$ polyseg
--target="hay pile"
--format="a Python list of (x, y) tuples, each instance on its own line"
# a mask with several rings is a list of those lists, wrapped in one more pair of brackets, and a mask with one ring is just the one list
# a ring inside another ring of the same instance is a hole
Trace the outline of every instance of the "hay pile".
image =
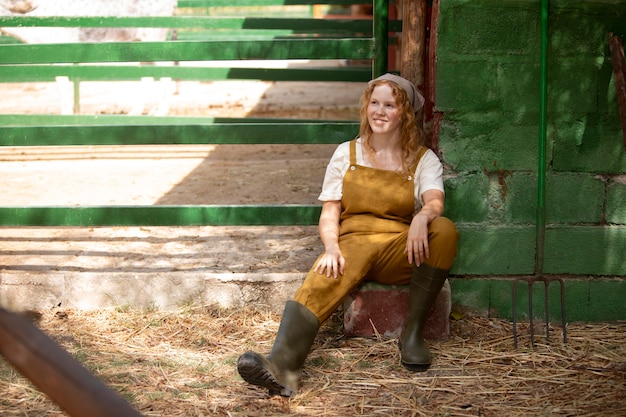
[[(568, 345), (562, 343), (560, 329), (552, 329), (552, 345), (545, 344), (545, 336), (536, 336), (536, 350), (529, 348), (528, 329), (519, 325), (520, 347), (514, 351), (511, 325), (507, 321), (475, 317), (467, 317), (453, 323), (450, 341), (431, 344), (435, 359), (431, 371), (415, 374), (400, 366), (396, 339), (347, 339), (342, 336), (340, 316), (336, 315), (323, 325), (305, 367), (300, 393), (294, 400), (268, 396), (265, 391), (249, 386), (242, 381), (235, 369), (237, 357), (248, 348), (268, 353), (279, 323), (279, 316), (260, 310), (226, 310), (215, 307), (188, 307), (175, 312), (124, 309), (93, 311), (56, 310), (44, 312), (38, 325), (90, 370), (129, 401), (145, 416), (499, 416), (626, 416), (626, 322), (568, 325)], [(65, 416), (50, 401), (4, 361), (0, 360), (0, 416)]]

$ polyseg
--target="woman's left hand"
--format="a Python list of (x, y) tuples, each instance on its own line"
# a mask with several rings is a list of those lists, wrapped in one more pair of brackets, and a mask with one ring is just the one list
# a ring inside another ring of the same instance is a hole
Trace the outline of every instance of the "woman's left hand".
[(413, 217), (408, 233), (407, 243), (405, 253), (407, 254), (409, 263), (419, 266), (430, 257), (428, 234), (428, 225), (436, 218), (443, 214), (444, 204), (444, 194), (438, 190), (428, 190), (422, 194), (422, 199), (424, 204), (420, 211)]
[(414, 261), (416, 266), (420, 266), (430, 255), (428, 241), (428, 226), (429, 220), (427, 216), (418, 213), (418, 214), (414, 216), (409, 229), (405, 252), (408, 256), (408, 261), (411, 265)]

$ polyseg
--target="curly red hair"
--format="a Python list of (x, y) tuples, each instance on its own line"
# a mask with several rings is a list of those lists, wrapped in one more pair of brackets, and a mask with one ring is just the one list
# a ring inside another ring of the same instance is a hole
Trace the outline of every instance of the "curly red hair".
[(412, 105), (405, 90), (393, 82), (386, 80), (377, 80), (369, 83), (361, 97), (360, 108), (360, 125), (359, 136), (363, 139), (364, 150), (372, 161), (374, 160), (374, 150), (370, 143), (370, 139), (372, 130), (367, 117), (367, 108), (371, 98), (374, 89), (378, 86), (383, 85), (389, 85), (392, 89), (392, 93), (402, 113), (402, 120), (400, 130), (402, 154), (402, 173), (408, 175), (414, 175), (408, 170), (415, 165), (418, 152), (421, 146), (425, 146), (422, 130), (418, 125), (417, 118)]

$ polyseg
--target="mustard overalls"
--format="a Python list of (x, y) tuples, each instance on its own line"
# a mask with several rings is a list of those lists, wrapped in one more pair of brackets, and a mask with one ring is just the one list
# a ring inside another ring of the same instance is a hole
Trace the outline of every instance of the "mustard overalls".
[[(409, 226), (415, 212), (413, 176), (403, 176), (395, 172), (360, 165), (356, 164), (356, 139), (350, 142), (350, 166), (343, 179), (342, 209), (339, 232), (339, 246), (346, 261), (344, 274), (335, 279), (314, 271), (315, 263), (307, 275), (302, 285), (295, 293), (294, 300), (305, 306), (316, 315), (320, 323), (326, 320), (343, 301), (345, 297), (363, 281), (375, 281), (386, 284), (402, 285), (409, 283), (413, 269), (405, 252)], [(456, 252), (457, 233), (453, 223), (448, 218), (440, 217), (429, 224), (429, 242), (430, 256), (425, 263), (436, 268), (447, 270), (451, 268)], [(428, 148), (422, 147), (415, 164), (409, 172), (414, 173), (421, 158)]]

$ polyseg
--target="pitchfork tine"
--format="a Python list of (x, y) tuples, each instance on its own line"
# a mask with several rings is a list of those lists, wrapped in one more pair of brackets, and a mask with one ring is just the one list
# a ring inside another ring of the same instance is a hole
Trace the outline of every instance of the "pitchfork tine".
[(534, 323), (532, 304), (532, 287), (534, 283), (534, 279), (532, 279), (528, 281), (528, 294), (529, 310), (528, 308), (529, 314), (530, 335), (531, 339), (531, 347), (535, 348), (533, 347), (535, 346), (534, 335)]
[(565, 308), (564, 287), (564, 283), (563, 279), (559, 278), (555, 280), (560, 283), (560, 287), (561, 319), (562, 323), (563, 343), (566, 344), (567, 342), (567, 338)]
[(548, 280), (544, 278), (543, 283), (543, 296), (545, 304), (546, 318), (546, 342), (550, 343), (550, 312), (548, 304), (548, 286), (551, 284), (548, 284)]
[(546, 340), (549, 344), (550, 321), (549, 306), (549, 285), (551, 281), (557, 281), (560, 286), (560, 299), (561, 317), (563, 336), (563, 342), (567, 343), (565, 311), (564, 284), (562, 278), (553, 278), (542, 276), (536, 277), (515, 277), (513, 284), (513, 297), (512, 301), (513, 315), (513, 326), (514, 346), (516, 349), (518, 345), (517, 328), (517, 302), (516, 298), (517, 290), (517, 285), (520, 280), (525, 280), (528, 284), (528, 298), (529, 308), (528, 306), (531, 343), (533, 349), (535, 345), (534, 334), (533, 299), (533, 286), (536, 281), (544, 281), (544, 295), (546, 334)]

